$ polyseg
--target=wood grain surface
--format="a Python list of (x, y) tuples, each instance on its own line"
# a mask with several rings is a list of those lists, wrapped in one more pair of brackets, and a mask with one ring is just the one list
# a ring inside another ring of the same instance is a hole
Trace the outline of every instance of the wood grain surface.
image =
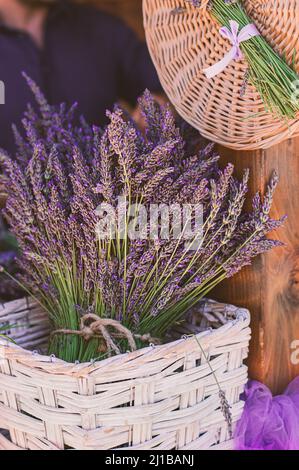
[[(280, 183), (275, 195), (272, 213), (275, 218), (287, 213), (288, 219), (284, 226), (272, 238), (278, 238), (286, 244), (283, 248), (276, 249), (264, 255), (255, 261), (252, 266), (244, 270), (240, 274), (224, 283), (213, 292), (213, 297), (222, 301), (228, 301), (236, 305), (245, 306), (251, 311), (253, 338), (251, 343), (249, 360), (250, 376), (265, 383), (276, 393), (281, 393), (291, 380), (299, 374), (299, 354), (297, 354), (298, 364), (292, 364), (296, 358), (295, 352), (292, 348), (292, 343), (299, 340), (299, 194), (298, 190), (299, 170), (299, 139), (292, 139), (265, 151), (253, 152), (235, 152), (227, 149), (219, 148), (223, 163), (230, 161), (235, 165), (236, 173), (240, 175), (245, 168), (249, 168), (251, 172), (250, 190), (252, 195), (258, 190), (263, 192), (274, 168), (278, 171), (280, 178)], [(291, 360), (292, 352), (295, 357)], [(299, 341), (297, 348), (299, 352)]]

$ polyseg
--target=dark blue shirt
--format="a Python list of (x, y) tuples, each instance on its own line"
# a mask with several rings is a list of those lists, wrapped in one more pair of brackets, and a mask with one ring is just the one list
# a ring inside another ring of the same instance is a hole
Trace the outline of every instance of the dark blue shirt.
[(15, 146), (11, 129), (12, 123), (19, 124), (27, 103), (33, 101), (32, 95), (21, 73), (24, 71), (39, 85), (51, 104), (65, 102), (70, 105), (78, 101), (79, 112), (92, 124), (102, 125), (106, 122), (105, 113), (106, 109), (111, 109), (116, 100), (123, 99), (133, 104), (146, 87), (153, 91), (160, 91), (160, 84), (145, 44), (139, 41), (133, 32), (118, 19), (90, 7), (71, 5), (64, 0), (51, 8), (46, 23), (43, 49), (39, 49), (29, 35), (0, 24), (0, 79), (5, 83), (5, 104), (0, 106), (0, 147), (12, 152)]

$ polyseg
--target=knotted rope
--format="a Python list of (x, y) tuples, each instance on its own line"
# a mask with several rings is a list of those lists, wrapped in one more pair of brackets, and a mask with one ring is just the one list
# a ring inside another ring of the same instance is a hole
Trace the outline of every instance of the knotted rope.
[[(111, 356), (111, 353), (122, 354), (114, 339), (126, 339), (132, 352), (137, 349), (136, 343), (134, 337), (144, 342), (159, 343), (159, 340), (150, 336), (150, 334), (138, 335), (133, 335), (132, 332), (116, 320), (105, 318), (101, 318), (94, 314), (88, 313), (81, 317), (80, 326), (79, 330), (61, 329), (56, 330), (51, 333), (51, 337), (58, 334), (75, 335), (82, 337), (87, 342), (95, 338), (105, 341), (108, 354)], [(101, 352), (101, 345), (97, 351)], [(115, 330), (109, 332), (108, 328)]]

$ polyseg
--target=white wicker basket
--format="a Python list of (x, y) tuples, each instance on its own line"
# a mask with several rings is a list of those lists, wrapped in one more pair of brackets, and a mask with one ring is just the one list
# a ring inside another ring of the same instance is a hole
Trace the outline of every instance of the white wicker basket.
[[(102, 449), (182, 449), (186, 450), (207, 449), (232, 449), (232, 442), (226, 421), (220, 408), (219, 389), (215, 380), (215, 375), (231, 406), (233, 426), (242, 414), (243, 404), (239, 397), (247, 380), (247, 367), (242, 364), (247, 355), (250, 336), (250, 316), (248, 311), (210, 301), (204, 301), (188, 315), (187, 321), (176, 332), (178, 339), (162, 346), (150, 347), (104, 360), (100, 362), (84, 364), (70, 364), (31, 350), (43, 349), (47, 341), (49, 326), (45, 317), (39, 306), (25, 299), (3, 305), (0, 309), (0, 324), (19, 324), (9, 333), (18, 341), (18, 346), (0, 338), (0, 427), (10, 434), (0, 436), (0, 449), (60, 450), (69, 448), (87, 450)], [(196, 333), (201, 347), (193, 336), (181, 338), (182, 333), (191, 334)]]

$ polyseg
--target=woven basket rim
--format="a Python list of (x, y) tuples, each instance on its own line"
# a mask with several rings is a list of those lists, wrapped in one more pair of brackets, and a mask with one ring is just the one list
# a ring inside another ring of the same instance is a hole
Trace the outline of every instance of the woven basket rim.
[[(34, 369), (37, 368), (52, 373), (52, 369), (59, 373), (59, 375), (89, 375), (93, 368), (98, 371), (108, 366), (113, 362), (114, 367), (117, 362), (121, 363), (125, 361), (126, 364), (141, 356), (146, 356), (149, 361), (158, 351), (161, 358), (161, 351), (165, 351), (165, 357), (175, 353), (178, 355), (189, 349), (192, 342), (194, 342), (195, 336), (187, 336), (174, 341), (169, 342), (162, 345), (150, 346), (139, 349), (133, 352), (128, 352), (98, 361), (94, 361), (82, 363), (70, 363), (55, 357), (41, 354), (24, 349), (20, 346), (0, 337), (0, 360), (1, 358), (1, 349), (4, 350), (4, 357), (11, 356)], [(201, 344), (203, 348), (212, 336), (220, 336), (229, 330), (237, 328), (241, 323), (243, 327), (250, 325), (250, 313), (248, 309), (228, 304), (222, 304), (233, 311), (235, 319), (229, 319), (226, 324), (216, 329), (208, 329), (197, 334), (196, 338), (201, 340)], [(209, 304), (220, 304), (219, 302), (208, 299), (204, 299), (204, 307)]]

